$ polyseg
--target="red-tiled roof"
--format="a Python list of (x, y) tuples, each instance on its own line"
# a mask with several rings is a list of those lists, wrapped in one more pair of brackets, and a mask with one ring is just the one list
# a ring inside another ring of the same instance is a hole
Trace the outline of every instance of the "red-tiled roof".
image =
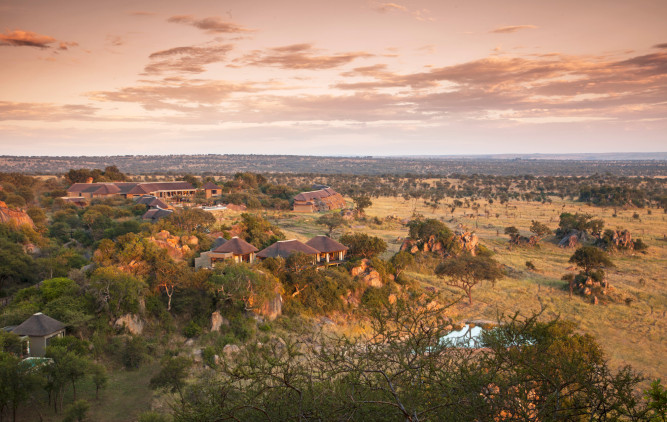
[(292, 253), (302, 252), (311, 255), (317, 255), (319, 251), (295, 239), (290, 240), (279, 241), (264, 249), (256, 255), (261, 258), (278, 257), (288, 258)]
[(210, 189), (214, 190), (221, 189), (221, 187), (211, 182), (206, 182), (202, 187), (203, 189), (210, 190)]
[(237, 237), (233, 237), (233, 238), (227, 241), (212, 251), (218, 253), (232, 253), (236, 255), (244, 255), (249, 254), (253, 252), (257, 252), (258, 249), (244, 240)]
[(305, 244), (323, 253), (328, 253), (344, 251), (349, 249), (348, 247), (334, 240), (327, 236), (321, 235), (313, 238), (306, 242)]
[(307, 192), (300, 193), (294, 197), (294, 201), (310, 201), (335, 195), (338, 193), (329, 187), (324, 189)]

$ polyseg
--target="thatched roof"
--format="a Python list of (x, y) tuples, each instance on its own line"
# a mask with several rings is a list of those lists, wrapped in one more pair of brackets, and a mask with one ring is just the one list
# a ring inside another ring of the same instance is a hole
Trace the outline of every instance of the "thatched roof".
[(260, 258), (267, 258), (271, 257), (274, 258), (278, 257), (287, 258), (293, 253), (302, 252), (311, 255), (317, 255), (319, 251), (297, 240), (293, 239), (291, 240), (279, 241), (264, 249), (256, 255)]
[(249, 254), (253, 252), (257, 252), (259, 250), (257, 248), (245, 241), (237, 237), (233, 237), (233, 238), (227, 241), (223, 244), (213, 250), (212, 252), (219, 253), (231, 253), (235, 255), (244, 255)]
[(319, 235), (309, 240), (305, 244), (323, 253), (328, 253), (344, 251), (349, 249), (348, 247), (334, 240), (327, 236), (323, 235)]
[(55, 333), (65, 328), (66, 325), (40, 312), (33, 315), (17, 327), (13, 329), (13, 333), (20, 335), (25, 335), (35, 337), (40, 337)]
[(216, 238), (210, 250), (213, 251), (217, 248), (227, 242), (228, 241), (224, 238), (220, 236)]

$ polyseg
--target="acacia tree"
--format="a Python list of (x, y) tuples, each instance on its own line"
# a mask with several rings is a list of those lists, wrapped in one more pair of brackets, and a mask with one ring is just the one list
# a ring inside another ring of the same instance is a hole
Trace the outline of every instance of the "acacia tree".
[(355, 204), (356, 209), (359, 213), (360, 215), (364, 213), (364, 210), (372, 205), (372, 202), (369, 196), (361, 195), (360, 196), (356, 196), (352, 198)]
[(515, 316), (501, 319), (498, 329), (490, 331), (481, 338), (482, 349), (452, 347), (441, 339), (448, 331), (443, 305), (428, 307), (425, 302), (409, 304), (401, 300), (371, 314), (367, 336), (351, 338), (309, 333), (298, 333), (269, 341), (261, 345), (249, 344), (233, 356), (227, 356), (214, 374), (205, 375), (187, 388), (182, 401), (174, 406), (174, 421), (209, 420), (271, 420), (422, 421), (472, 420), (476, 421), (511, 420), (549, 421), (554, 420), (614, 420), (643, 421), (664, 409), (662, 389), (654, 388), (648, 404), (658, 402), (655, 412), (633, 392), (643, 379), (627, 367), (612, 372), (593, 337), (579, 334), (572, 324), (557, 320), (543, 322), (539, 314), (526, 318)]
[(329, 236), (331, 236), (335, 229), (344, 225), (345, 221), (342, 216), (338, 213), (335, 212), (333, 213), (323, 215), (316, 220), (317, 223), (323, 225), (327, 227)]
[(382, 253), (387, 250), (387, 244), (383, 239), (363, 233), (349, 233), (344, 235), (339, 239), (341, 243), (349, 247), (348, 253), (351, 258), (367, 258), (369, 259)]
[(436, 267), (435, 274), (444, 279), (447, 285), (461, 289), (465, 292), (469, 300), (469, 304), (473, 304), (472, 295), (472, 289), (483, 280), (494, 282), (503, 277), (504, 273), (497, 262), (491, 258), (486, 256), (474, 256), (467, 254), (463, 255), (446, 259)]
[(569, 262), (575, 264), (582, 269), (583, 274), (587, 276), (598, 276), (603, 279), (604, 273), (602, 268), (615, 266), (607, 254), (599, 248), (592, 246), (585, 246), (576, 250), (569, 260)]

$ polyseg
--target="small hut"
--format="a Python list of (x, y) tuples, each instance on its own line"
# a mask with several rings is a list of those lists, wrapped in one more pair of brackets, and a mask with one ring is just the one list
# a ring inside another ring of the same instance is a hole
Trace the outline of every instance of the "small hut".
[(29, 339), (29, 354), (33, 357), (43, 357), (49, 344), (51, 339), (55, 337), (63, 337), (65, 333), (65, 324), (62, 323), (48, 316), (38, 312), (29, 318), (21, 324), (13, 329), (12, 332), (20, 336), (27, 336)]
[(295, 253), (301, 252), (313, 256), (314, 260), (318, 262), (319, 255), (319, 251), (295, 239), (289, 240), (279, 241), (264, 249), (257, 254), (257, 257), (262, 259), (269, 258), (275, 258), (279, 257), (286, 258)]
[(258, 250), (257, 248), (245, 241), (237, 237), (232, 238), (211, 251), (209, 255), (212, 264), (218, 261), (221, 261), (227, 259), (233, 259), (236, 263), (245, 262), (252, 263), (255, 258), (255, 254)]
[(203, 188), (205, 194), (205, 198), (208, 199), (212, 197), (217, 197), (221, 196), (222, 192), (222, 188), (219, 186), (211, 182), (207, 182), (202, 186), (202, 190)]
[(319, 251), (319, 262), (323, 261), (327, 263), (339, 261), (344, 261), (346, 252), (350, 248), (324, 235), (319, 235), (309, 240), (305, 244)]

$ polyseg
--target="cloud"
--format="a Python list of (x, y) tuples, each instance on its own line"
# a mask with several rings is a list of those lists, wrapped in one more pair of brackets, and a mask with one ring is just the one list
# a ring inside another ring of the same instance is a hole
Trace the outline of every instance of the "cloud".
[(416, 9), (412, 10), (405, 6), (397, 3), (381, 3), (377, 2), (379, 3), (374, 3), (373, 8), (376, 11), (383, 14), (395, 12), (401, 13), (405, 13), (410, 15), (416, 19), (422, 21), (436, 21), (431, 15), (430, 10), (424, 8), (422, 9)]
[(396, 11), (407, 12), (408, 8), (404, 6), (394, 3), (381, 3), (375, 6), (375, 10), (376, 10), (381, 13), (386, 13), (392, 11)]
[(304, 43), (260, 50), (256, 50), (235, 61), (245, 65), (277, 67), (285, 69), (308, 69), (312, 70), (321, 69), (329, 69), (345, 65), (356, 59), (372, 57), (372, 54), (365, 52), (348, 52), (330, 55), (324, 55), (318, 54), (320, 50), (314, 49), (312, 44)]
[(0, 45), (11, 46), (25, 46), (45, 49), (46, 48), (50, 48), (50, 45), (58, 41), (54, 38), (46, 35), (41, 35), (31, 31), (16, 30), (9, 32), (0, 35)]
[(663, 49), (667, 49), (667, 43), (660, 43), (662, 44), (657, 44), (652, 47), (654, 48)]
[(515, 25), (513, 26), (502, 26), (494, 29), (489, 32), (494, 33), (498, 33), (502, 34), (513, 33), (521, 30), (528, 29), (537, 29), (538, 27), (534, 25)]
[(172, 110), (188, 112), (206, 106), (219, 104), (236, 93), (245, 93), (257, 91), (259, 88), (254, 83), (234, 83), (223, 81), (191, 81), (178, 78), (170, 78), (156, 84), (122, 88), (115, 91), (99, 91), (88, 93), (90, 99), (105, 102), (110, 101), (117, 102), (138, 103), (147, 110)]
[(189, 46), (173, 48), (156, 52), (148, 57), (153, 61), (143, 69), (145, 74), (160, 74), (166, 72), (201, 73), (205, 71), (205, 65), (223, 61), (227, 53), (233, 49), (233, 45), (228, 44), (224, 45), (200, 47)]
[(178, 23), (191, 25), (210, 34), (231, 33), (237, 33), (252, 32), (252, 30), (231, 22), (225, 22), (219, 17), (209, 17), (201, 19), (197, 19), (191, 15), (177, 15), (169, 18), (167, 21), (173, 23)]
[(58, 50), (67, 50), (71, 47), (79, 46), (80, 45), (76, 42), (61, 42), (60, 41)]
[(96, 113), (99, 109), (95, 107), (87, 105), (74, 105), (68, 104), (64, 105), (60, 105), (49, 103), (30, 103), (20, 102), (0, 101), (0, 120), (36, 120), (51, 121), (74, 120), (88, 120), (96, 118)]

